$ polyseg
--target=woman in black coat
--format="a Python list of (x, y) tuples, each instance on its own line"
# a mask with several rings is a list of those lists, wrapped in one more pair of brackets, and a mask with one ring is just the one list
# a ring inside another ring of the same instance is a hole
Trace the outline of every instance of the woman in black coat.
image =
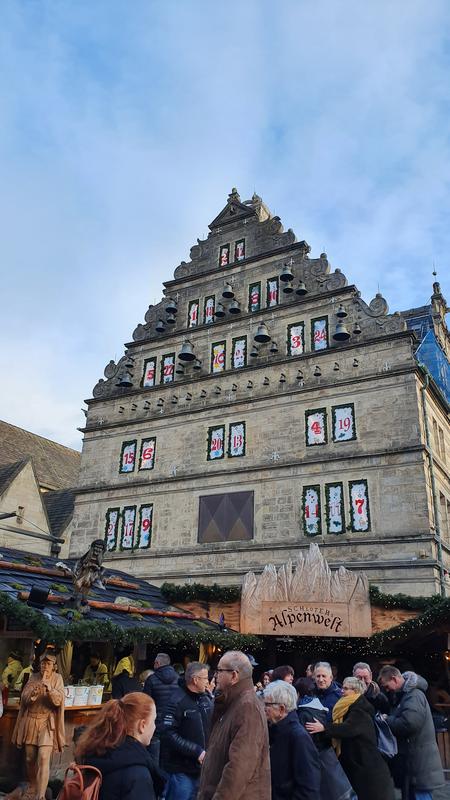
[(311, 738), (300, 724), (296, 711), (297, 697), (295, 689), (282, 679), (269, 683), (264, 692), (264, 702), (269, 728), (272, 800), (321, 800), (320, 788), (321, 776), (319, 756)]
[(142, 692), (127, 693), (122, 699), (112, 699), (102, 707), (92, 724), (86, 728), (77, 743), (75, 754), (77, 763), (98, 768), (102, 775), (102, 784), (100, 792), (100, 800), (155, 800), (155, 793), (164, 787), (153, 784), (157, 771), (147, 750), (155, 728), (156, 711), (154, 701)]
[(364, 698), (365, 684), (357, 678), (352, 677), (344, 679), (343, 690), (344, 696), (333, 709), (333, 721), (324, 725), (318, 721), (306, 723), (307, 730), (312, 734), (324, 731), (337, 740), (336, 749), (340, 756), (340, 761), (359, 800), (394, 800), (394, 788), (388, 767), (377, 747), (377, 737), (373, 718), (375, 714), (374, 707)]

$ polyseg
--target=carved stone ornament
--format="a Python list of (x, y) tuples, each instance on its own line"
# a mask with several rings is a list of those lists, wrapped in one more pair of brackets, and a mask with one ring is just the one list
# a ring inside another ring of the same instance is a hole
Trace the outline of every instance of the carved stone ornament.
[(257, 577), (253, 572), (246, 573), (242, 585), (240, 629), (242, 633), (248, 633), (283, 636), (310, 636), (339, 637), (369, 636), (372, 630), (368, 578), (363, 572), (351, 572), (342, 566), (335, 570), (330, 569), (317, 544), (312, 543), (306, 555), (300, 554), (295, 562), (289, 561), (278, 569), (272, 564), (266, 565), (261, 575)]
[(97, 399), (106, 397), (110, 397), (114, 395), (120, 394), (120, 390), (117, 386), (117, 380), (120, 374), (124, 371), (125, 365), (129, 358), (125, 355), (116, 363), (112, 360), (107, 364), (104, 370), (104, 374), (107, 380), (100, 379), (93, 390), (93, 397)]
[(364, 335), (375, 336), (396, 333), (407, 329), (407, 324), (399, 312), (389, 315), (389, 308), (386, 299), (378, 292), (368, 305), (361, 297), (360, 292), (357, 292), (353, 299), (353, 303), (356, 308), (358, 319), (361, 325), (362, 330)]

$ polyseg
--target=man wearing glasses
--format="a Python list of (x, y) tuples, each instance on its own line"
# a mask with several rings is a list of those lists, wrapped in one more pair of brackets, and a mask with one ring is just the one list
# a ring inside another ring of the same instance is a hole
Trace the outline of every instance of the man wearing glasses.
[(252, 678), (253, 667), (245, 654), (238, 651), (229, 651), (223, 655), (219, 662), (217, 670), (217, 689), (211, 734), (208, 749), (203, 763), (197, 800), (261, 800), (270, 800), (271, 790), (268, 732), (263, 703), (255, 693)]
[(178, 689), (170, 700), (163, 718), (162, 739), (162, 750), (164, 754), (164, 769), (170, 774), (165, 796), (166, 800), (194, 800), (197, 794), (201, 765), (205, 757), (213, 701), (206, 691), (208, 683), (208, 665), (198, 662), (192, 662), (187, 665), (185, 673), (185, 684)]

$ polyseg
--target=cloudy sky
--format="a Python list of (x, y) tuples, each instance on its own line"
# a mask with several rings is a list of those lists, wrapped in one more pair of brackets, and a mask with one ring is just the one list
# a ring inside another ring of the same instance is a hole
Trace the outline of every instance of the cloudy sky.
[(110, 358), (118, 358), (149, 303), (160, 300), (162, 281), (168, 278), (224, 204), (233, 185), (245, 200), (256, 190), (283, 222), (311, 245), (313, 257), (325, 249), (333, 267), (340, 267), (369, 301), (379, 286), (393, 310), (426, 303), (431, 293), (433, 261), (444, 291), (450, 296), (449, 260), (450, 160), (450, 7), (447, 0), (279, 0), (231, 0), (227, 3), (197, 0), (2, 0), (0, 35), (0, 223), (1, 281), (0, 418), (79, 449), (81, 444), (82, 406)]

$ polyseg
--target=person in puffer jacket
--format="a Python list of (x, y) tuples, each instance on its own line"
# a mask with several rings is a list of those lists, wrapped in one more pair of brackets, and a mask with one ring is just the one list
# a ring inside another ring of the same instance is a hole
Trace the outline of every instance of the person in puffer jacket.
[(141, 692), (129, 693), (119, 700), (111, 700), (100, 709), (92, 724), (87, 727), (76, 744), (75, 757), (78, 764), (96, 767), (102, 773), (102, 783), (99, 800), (155, 800), (156, 792), (160, 793), (164, 787), (164, 780), (152, 760), (147, 749), (154, 731), (156, 714), (154, 701)]
[(329, 713), (329, 717), (331, 720), (331, 713), (335, 704), (342, 696), (342, 689), (337, 683), (333, 681), (333, 677), (331, 665), (327, 662), (316, 662), (314, 669), (313, 677), (315, 685), (314, 696), (318, 697), (322, 705), (328, 709)]
[(143, 691), (154, 700), (156, 707), (156, 729), (150, 747), (150, 752), (155, 761), (163, 766), (162, 760), (160, 757), (160, 739), (163, 728), (163, 721), (168, 705), (174, 694), (178, 690), (180, 677), (171, 664), (169, 655), (162, 653), (158, 653), (154, 662), (154, 672), (146, 679)]
[(395, 666), (384, 666), (380, 672), (378, 682), (384, 689), (398, 693), (399, 701), (386, 718), (387, 723), (397, 739), (400, 753), (404, 756), (404, 770), (405, 776), (402, 788), (402, 797), (414, 800), (432, 800), (432, 792), (445, 785), (445, 780), (440, 756), (436, 741), (434, 725), (429, 705), (425, 695), (428, 685), (425, 679), (410, 670), (402, 674)]

